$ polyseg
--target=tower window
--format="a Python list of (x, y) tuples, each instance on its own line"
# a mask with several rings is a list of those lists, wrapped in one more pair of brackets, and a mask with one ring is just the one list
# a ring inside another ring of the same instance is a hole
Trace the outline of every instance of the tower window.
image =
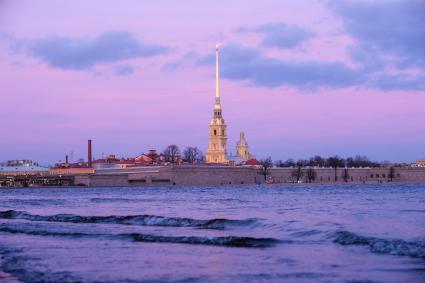
[(218, 130), (214, 129), (214, 135), (217, 135), (217, 131)]

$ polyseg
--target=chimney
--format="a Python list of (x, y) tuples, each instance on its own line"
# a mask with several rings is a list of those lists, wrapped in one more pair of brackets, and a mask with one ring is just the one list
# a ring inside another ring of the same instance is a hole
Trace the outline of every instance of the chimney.
[(92, 141), (90, 138), (88, 141), (88, 167), (91, 168), (92, 166)]

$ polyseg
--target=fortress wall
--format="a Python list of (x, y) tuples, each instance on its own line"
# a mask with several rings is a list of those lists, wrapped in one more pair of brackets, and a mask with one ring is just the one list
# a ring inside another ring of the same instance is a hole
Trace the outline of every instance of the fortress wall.
[(90, 176), (90, 186), (101, 187), (121, 187), (125, 186), (126, 187), (132, 185), (128, 182), (128, 178), (127, 174), (109, 174), (97, 175), (95, 174)]
[(173, 181), (173, 176), (172, 167), (166, 166), (159, 167), (143, 167), (119, 169), (106, 169), (96, 170), (96, 173), (90, 176), (89, 179), (90, 179), (89, 184), (91, 186), (111, 187), (130, 186), (147, 186), (168, 185), (172, 185)]
[(177, 185), (213, 185), (236, 184), (252, 184), (262, 180), (263, 177), (257, 174), (257, 170), (252, 168), (244, 167), (209, 166), (177, 166), (173, 168), (174, 176), (173, 182)]
[(173, 180), (174, 178), (172, 168), (173, 167), (165, 166), (154, 170), (149, 170), (149, 168), (145, 168), (145, 170), (141, 170), (137, 172), (133, 172), (128, 174), (128, 182), (133, 186), (160, 186), (167, 185), (169, 186), (173, 184)]
[(258, 175), (257, 170), (252, 168), (242, 167), (214, 166), (165, 166), (154, 169), (147, 167), (129, 171), (125, 170), (105, 171), (99, 171), (95, 174), (90, 176), (89, 186), (141, 186), (182, 185), (192, 186), (193, 185), (213, 185), (236, 184), (252, 184), (263, 179), (262, 175)]
[(78, 175), (74, 176), (74, 184), (78, 186), (80, 186), (79, 185), (90, 186), (90, 175)]
[(405, 182), (414, 182), (425, 183), (425, 169), (423, 166), (422, 168), (418, 167), (412, 167), (408, 168), (398, 169), (396, 167), (395, 172), (400, 174), (400, 181)]
[[(349, 177), (347, 182), (354, 183), (364, 183), (385, 182), (389, 181), (390, 168), (349, 168), (348, 173)], [(400, 168), (394, 167), (394, 173), (393, 182), (425, 182), (425, 168)], [(294, 181), (294, 177), (291, 176), (295, 168), (272, 168), (270, 176), (277, 182), (290, 182)], [(315, 168), (316, 178), (315, 183), (335, 183), (335, 170), (332, 168)], [(344, 182), (343, 176), (344, 168), (337, 168), (337, 176), (338, 182)], [(306, 169), (303, 169), (304, 173), (302, 180), (303, 182), (307, 182)]]
[[(180, 165), (178, 166), (164, 166), (152, 168), (148, 167), (133, 168), (129, 171), (125, 169), (121, 169), (112, 171), (102, 171), (92, 175), (79, 175), (75, 176), (75, 185), (82, 184), (93, 186), (103, 186), (107, 187), (116, 186), (167, 186), (180, 185), (191, 186), (237, 184), (254, 184), (258, 182), (264, 182), (264, 178), (258, 169), (251, 167), (206, 166), (200, 166)], [(388, 168), (352, 168), (347, 170), (349, 175), (348, 183), (381, 183), (389, 181), (388, 175), (391, 170)], [(394, 174), (393, 182), (421, 182), (425, 183), (425, 168), (396, 168)], [(294, 181), (294, 177), (291, 176), (295, 168), (273, 168), (270, 172), (270, 177), (277, 183), (289, 183)], [(335, 172), (333, 168), (315, 168), (316, 176), (314, 183), (326, 183), (330, 184), (335, 183), (334, 178)], [(338, 183), (344, 183), (343, 176), (344, 169), (340, 168), (337, 171)], [(307, 182), (306, 175), (306, 169), (303, 169), (304, 175), (301, 182)]]
[[(291, 182), (296, 181), (296, 178), (292, 177), (292, 172), (297, 169), (293, 168), (273, 168), (271, 171), (271, 176), (275, 181), (280, 183)], [(315, 183), (335, 183), (335, 170), (332, 168), (315, 168), (316, 176)], [(351, 182), (357, 182), (359, 183), (368, 181), (369, 169), (358, 168), (356, 169), (349, 169), (348, 172), (349, 176), (348, 181)], [(338, 182), (343, 182), (343, 175), (344, 169), (338, 168), (336, 173)], [(304, 175), (301, 180), (303, 182), (307, 182), (307, 178), (306, 173), (307, 169), (304, 168), (303, 171)], [(378, 178), (375, 180), (378, 181)]]

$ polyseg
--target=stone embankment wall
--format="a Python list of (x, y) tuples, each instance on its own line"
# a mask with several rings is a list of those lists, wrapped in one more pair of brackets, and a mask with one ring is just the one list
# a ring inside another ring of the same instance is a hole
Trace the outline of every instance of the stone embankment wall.
[[(348, 168), (348, 176), (347, 183), (381, 183), (390, 181), (390, 168)], [(414, 182), (425, 183), (425, 168), (405, 167), (404, 168), (394, 167), (392, 182), (409, 182), (416, 183)], [(274, 181), (280, 183), (293, 182), (295, 178), (291, 176), (294, 169), (292, 168), (273, 168), (270, 175)], [(314, 183), (335, 183), (335, 170), (332, 168), (315, 168), (316, 176)], [(336, 172), (337, 182), (345, 182), (343, 177), (344, 173), (344, 168), (338, 168)], [(307, 182), (306, 173), (306, 169), (303, 169), (304, 175), (301, 181), (303, 182)]]
[(236, 184), (251, 184), (263, 181), (263, 177), (257, 174), (258, 170), (254, 168), (246, 167), (211, 166), (177, 166), (173, 168), (174, 175), (173, 182), (180, 185), (213, 185)]
[(262, 181), (262, 177), (257, 174), (257, 169), (246, 167), (210, 166), (163, 166), (161, 167), (145, 167), (121, 169), (110, 169), (96, 170), (95, 174), (87, 175), (76, 175), (74, 183), (79, 185), (109, 187), (130, 186), (150, 186), (173, 185), (213, 185), (236, 184), (250, 184)]
[[(264, 178), (259, 172), (258, 168), (248, 167), (206, 166), (199, 166), (182, 165), (178, 166), (169, 166), (147, 167), (120, 169), (108, 169), (96, 170), (94, 174), (86, 175), (76, 175), (74, 184), (79, 185), (108, 187), (127, 186), (143, 186), (204, 185), (245, 184), (252, 184), (264, 182)], [(390, 173), (390, 168), (353, 168), (348, 170), (348, 183), (381, 183), (390, 181), (389, 175)], [(425, 183), (425, 168), (412, 168), (395, 168), (393, 182), (421, 182)], [(294, 177), (291, 176), (294, 168), (273, 168), (270, 172), (270, 177), (277, 183), (287, 183), (294, 182)], [(315, 168), (316, 177), (313, 183), (335, 183), (335, 170), (331, 168)], [(344, 183), (343, 175), (344, 169), (337, 169), (337, 183)], [(304, 175), (301, 181), (307, 182), (304, 168)]]
[[(352, 183), (357, 183), (386, 182), (390, 180), (389, 176), (390, 170), (389, 168), (352, 168), (348, 170), (348, 175), (347, 182)], [(339, 167), (336, 171), (332, 168), (318, 168), (313, 170), (316, 172), (316, 177), (313, 183), (335, 183), (335, 174), (338, 182), (345, 182), (343, 175), (344, 175), (344, 169)], [(291, 176), (294, 169), (292, 168), (275, 168), (271, 170), (271, 176), (275, 182), (281, 183), (290, 182), (294, 182), (295, 178)], [(393, 182), (402, 181), (404, 175), (405, 169), (403, 169), (403, 173), (396, 169), (394, 172)], [(307, 177), (306, 169), (302, 169), (304, 174), (300, 181), (304, 182), (308, 182)], [(425, 177), (425, 170), (423, 170), (423, 177)]]

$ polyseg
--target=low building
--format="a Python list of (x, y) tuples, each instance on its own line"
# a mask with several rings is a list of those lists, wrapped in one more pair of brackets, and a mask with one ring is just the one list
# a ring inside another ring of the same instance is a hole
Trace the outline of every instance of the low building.
[(84, 160), (79, 160), (79, 161), (74, 163), (64, 162), (56, 163), (54, 167), (56, 169), (62, 169), (79, 168), (87, 168), (89, 167), (87, 162), (84, 162)]
[(93, 168), (83, 167), (79, 168), (71, 167), (69, 168), (53, 168), (49, 170), (49, 174), (52, 175), (69, 175), (88, 174), (92, 174), (94, 173), (94, 169)]
[(420, 159), (416, 160), (416, 166), (419, 167), (425, 167), (425, 159)]
[(49, 168), (40, 166), (1, 166), (0, 169), (0, 175), (7, 176), (32, 175), (47, 175), (49, 172)]
[(134, 158), (118, 158), (112, 154), (105, 158), (99, 159), (92, 161), (92, 166), (94, 169), (121, 168), (126, 168), (138, 166), (146, 166), (159, 165), (164, 164), (164, 159), (163, 155), (157, 154), (156, 150), (149, 150), (148, 154), (143, 153)]
[(103, 159), (99, 159), (92, 161), (92, 167), (96, 169), (111, 168), (125, 168), (136, 165), (135, 164), (135, 159), (133, 158), (126, 158), (128, 159), (122, 158), (120, 159), (111, 154), (107, 157)]
[(143, 153), (136, 157), (135, 160), (136, 166), (142, 166), (155, 165), (159, 165), (164, 163), (164, 156), (159, 154), (158, 154), (156, 150), (150, 149), (147, 154), (145, 154)]
[(17, 167), (22, 166), (39, 166), (39, 164), (38, 163), (31, 160), (8, 160), (10, 161), (0, 163), (0, 166), (13, 166)]
[(243, 163), (244, 166), (252, 166), (258, 168), (260, 168), (262, 166), (260, 161), (259, 161), (254, 158), (252, 159), (250, 159), (244, 162)]

